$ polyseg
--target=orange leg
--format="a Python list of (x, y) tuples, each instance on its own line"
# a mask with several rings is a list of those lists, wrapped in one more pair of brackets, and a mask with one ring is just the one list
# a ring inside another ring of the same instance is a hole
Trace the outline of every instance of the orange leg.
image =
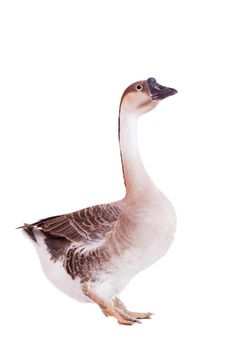
[(114, 304), (114, 302), (108, 302), (103, 299), (94, 291), (91, 288), (90, 284), (86, 283), (83, 283), (82, 287), (83, 293), (93, 301), (98, 304), (102, 311), (107, 317), (110, 316), (115, 317), (118, 321), (119, 324), (126, 325), (131, 325), (135, 323), (140, 323), (140, 322), (137, 318), (132, 315), (129, 315), (126, 311)]

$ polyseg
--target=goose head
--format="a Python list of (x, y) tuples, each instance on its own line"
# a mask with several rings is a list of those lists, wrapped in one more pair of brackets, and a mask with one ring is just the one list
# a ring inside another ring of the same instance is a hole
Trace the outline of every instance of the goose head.
[(157, 82), (155, 78), (149, 78), (149, 79), (136, 82), (130, 85), (124, 92), (122, 96), (120, 107), (120, 111), (131, 115), (139, 116), (144, 114), (150, 111), (156, 107), (161, 100), (169, 96), (176, 94), (178, 90), (161, 85)]

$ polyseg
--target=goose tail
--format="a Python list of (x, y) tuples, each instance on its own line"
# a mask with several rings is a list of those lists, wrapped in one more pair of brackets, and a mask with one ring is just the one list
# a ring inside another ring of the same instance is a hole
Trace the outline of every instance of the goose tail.
[(35, 242), (37, 243), (37, 241), (33, 232), (33, 226), (29, 224), (25, 223), (23, 223), (25, 224), (16, 228), (19, 229), (23, 229), (26, 234)]

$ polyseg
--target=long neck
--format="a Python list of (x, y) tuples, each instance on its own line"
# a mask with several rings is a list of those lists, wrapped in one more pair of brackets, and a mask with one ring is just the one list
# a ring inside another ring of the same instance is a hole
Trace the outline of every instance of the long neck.
[(145, 169), (142, 161), (140, 155), (138, 148), (137, 135), (137, 117), (131, 115), (125, 112), (121, 111), (119, 117), (119, 137), (121, 156), (123, 172), (124, 180), (126, 188), (126, 199), (133, 200), (142, 198), (146, 196), (147, 197), (151, 195), (155, 188), (150, 178)]

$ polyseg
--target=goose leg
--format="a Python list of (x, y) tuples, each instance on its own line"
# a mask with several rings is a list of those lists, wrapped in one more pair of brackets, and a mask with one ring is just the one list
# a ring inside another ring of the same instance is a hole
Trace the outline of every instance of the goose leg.
[(150, 319), (153, 314), (153, 313), (146, 312), (148, 313), (134, 312), (128, 311), (126, 307), (123, 303), (119, 298), (115, 298), (113, 301), (114, 306), (119, 309), (120, 309), (129, 316), (138, 319)]
[(119, 324), (126, 325), (131, 325), (135, 323), (140, 323), (140, 321), (136, 318), (127, 314), (124, 310), (116, 306), (115, 306), (113, 302), (108, 302), (106, 301), (97, 294), (91, 287), (89, 283), (83, 283), (82, 286), (83, 293), (93, 301), (98, 304), (102, 311), (106, 317), (110, 316), (115, 317), (118, 321)]

